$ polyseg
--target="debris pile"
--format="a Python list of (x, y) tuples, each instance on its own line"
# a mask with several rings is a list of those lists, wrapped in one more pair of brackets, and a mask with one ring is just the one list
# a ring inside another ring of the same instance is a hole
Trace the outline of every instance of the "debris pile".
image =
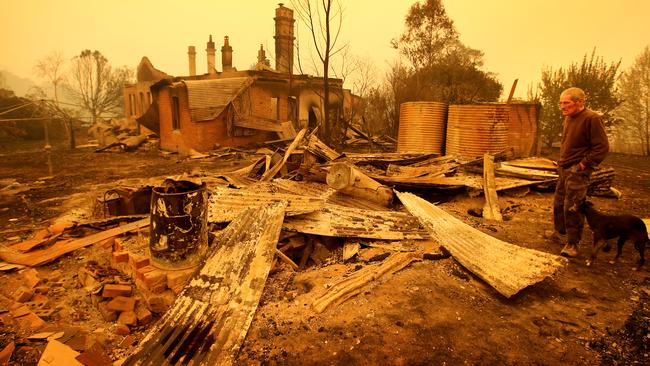
[[(317, 267), (338, 263), (355, 263), (353, 273), (333, 280), (331, 285), (319, 292), (312, 306), (314, 313), (324, 312), (366, 290), (379, 278), (387, 278), (416, 261), (452, 258), (507, 298), (551, 275), (568, 263), (562, 257), (506, 243), (477, 230), (425, 200), (409, 192), (467, 190), (473, 197), (484, 193), (485, 203), (482, 213), (485, 220), (498, 220), (509, 208), (499, 209), (497, 193), (523, 187), (549, 189), (557, 179), (554, 161), (538, 158), (512, 160), (508, 151), (471, 160), (430, 154), (398, 153), (341, 154), (302, 129), (285, 147), (257, 149), (257, 158), (243, 169), (191, 178), (200, 182), (184, 182), (188, 177), (160, 181), (160, 187), (145, 186), (115, 187), (97, 197), (104, 207), (105, 220), (83, 224), (69, 223), (50, 227), (35, 234), (32, 238), (0, 247), (0, 270), (22, 269), (23, 283), (7, 302), (5, 316), (31, 332), (47, 328), (47, 322), (58, 310), (45, 297), (66, 290), (63, 273), (52, 271), (44, 281), (35, 268), (50, 263), (64, 255), (89, 246), (106, 251), (108, 267), (90, 260), (77, 270), (77, 288), (84, 291), (94, 314), (110, 324), (110, 336), (124, 336), (119, 346), (96, 343), (87, 347), (72, 348), (64, 338), (49, 335), (40, 360), (94, 357), (102, 359), (123, 358), (125, 365), (176, 363), (211, 364), (232, 363), (246, 335), (261, 298), (268, 275), (274, 271), (299, 271), (313, 264)], [(189, 183), (202, 187), (205, 196), (205, 228), (209, 235), (199, 238), (206, 247), (197, 252), (201, 259), (181, 268), (165, 268), (152, 255), (152, 250), (177, 251), (175, 235), (159, 235), (155, 215), (162, 215), (171, 229), (188, 234), (198, 222), (191, 205), (184, 201), (167, 204), (155, 198), (157, 192), (176, 196), (175, 186)], [(593, 194), (609, 193), (614, 170), (605, 168), (594, 173)], [(226, 149), (202, 156), (209, 160), (243, 155), (238, 149)], [(424, 250), (424, 242), (433, 242), (433, 250)], [(12, 355), (6, 347), (0, 358)], [(144, 339), (133, 346), (144, 330)], [(122, 349), (123, 353), (111, 353), (111, 349)]]

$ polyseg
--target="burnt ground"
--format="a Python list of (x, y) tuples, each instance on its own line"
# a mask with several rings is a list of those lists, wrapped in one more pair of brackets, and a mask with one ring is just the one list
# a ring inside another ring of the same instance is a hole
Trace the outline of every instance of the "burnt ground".
[[(559, 364), (650, 364), (650, 274), (647, 267), (633, 271), (638, 255), (628, 243), (618, 264), (607, 263), (614, 253), (601, 253), (593, 268), (584, 265), (591, 239), (586, 230), (580, 257), (571, 260), (568, 267), (554, 276), (507, 299), (451, 259), (429, 260), (414, 263), (393, 275), (379, 279), (348, 301), (317, 314), (309, 307), (313, 299), (343, 274), (365, 265), (363, 258), (349, 264), (334, 255), (327, 263), (296, 272), (281, 266), (271, 273), (261, 302), (239, 354), (238, 364), (338, 365), (518, 364), (552, 365)], [(209, 174), (233, 169), (242, 164), (233, 159), (181, 160), (174, 155), (163, 155), (155, 149), (130, 153), (94, 153), (88, 148), (69, 151), (61, 143), (53, 149), (54, 177), (49, 179), (41, 142), (12, 142), (0, 146), (0, 180), (13, 179), (30, 186), (30, 190), (0, 200), (0, 242), (24, 239), (34, 230), (45, 227), (64, 212), (78, 208), (95, 217), (100, 217), (96, 202), (99, 191), (112, 187), (120, 178), (134, 180), (187, 173)], [(558, 254), (561, 247), (544, 239), (544, 232), (551, 229), (551, 192), (533, 191), (499, 195), (499, 205), (508, 210), (509, 221), (491, 222), (468, 215), (468, 209), (482, 207), (482, 197), (471, 197), (465, 193), (447, 193), (441, 206), (470, 225), (498, 238), (521, 246)], [(38, 268), (43, 277), (55, 270), (63, 271), (63, 290), (47, 295), (59, 310), (48, 322), (47, 328), (60, 329), (71, 324), (86, 330), (113, 351), (114, 359), (129, 352), (129, 346), (119, 345), (123, 338), (112, 331), (112, 323), (104, 322), (74, 278), (79, 267), (89, 262), (107, 264), (111, 252), (100, 248), (85, 248)], [(592, 197), (599, 209), (611, 213), (629, 213), (650, 218), (650, 158), (610, 153), (604, 164), (617, 170), (614, 186), (623, 192), (622, 199)], [(11, 363), (19, 365), (35, 364), (45, 344), (26, 340), (25, 335), (5, 323), (1, 323), (0, 350), (12, 339), (18, 346)], [(2, 273), (1, 293), (9, 298), (20, 283), (17, 273)], [(140, 327), (133, 330), (137, 341), (147, 327)]]

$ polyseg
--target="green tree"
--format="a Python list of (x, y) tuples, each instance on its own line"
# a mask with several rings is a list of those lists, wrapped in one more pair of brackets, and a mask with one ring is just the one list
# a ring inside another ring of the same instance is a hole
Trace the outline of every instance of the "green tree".
[(447, 54), (458, 42), (458, 34), (451, 20), (446, 13), (442, 0), (426, 0), (423, 4), (417, 2), (411, 6), (405, 20), (406, 30), (397, 40), (392, 40), (393, 47), (399, 50), (409, 61), (414, 69), (421, 69), (436, 63)]
[(83, 50), (78, 56), (72, 58), (70, 76), (66, 81), (64, 87), (68, 94), (81, 108), (89, 113), (94, 124), (102, 114), (109, 112), (118, 112), (123, 105), (122, 89), (125, 83), (130, 82), (133, 76), (133, 71), (126, 67), (114, 69), (110, 66), (107, 59), (98, 51)]
[(586, 95), (586, 106), (602, 115), (603, 121), (607, 129), (611, 130), (617, 119), (612, 113), (621, 103), (616, 84), (620, 62), (606, 63), (603, 58), (596, 55), (595, 47), (591, 54), (585, 54), (581, 62), (575, 62), (564, 68), (546, 68), (542, 70), (541, 81), (537, 88), (539, 100), (542, 105), (540, 116), (540, 132), (546, 145), (550, 147), (555, 142), (559, 141), (563, 126), (563, 118), (558, 106), (559, 98), (562, 91), (570, 87), (578, 87), (584, 90)]
[(633, 65), (627, 70), (623, 72), (619, 81), (619, 86), (623, 102), (617, 110), (615, 114), (622, 119), (620, 129), (625, 139), (640, 145), (640, 152), (647, 156), (650, 156), (650, 49), (647, 45), (642, 53), (637, 57)]
[[(428, 0), (423, 3), (417, 2), (411, 6), (405, 20), (406, 30), (398, 39), (392, 41), (393, 46), (409, 61), (410, 67), (406, 68), (406, 74), (400, 69), (399, 74), (405, 75), (407, 80), (398, 82), (413, 92), (397, 93), (394, 98), (398, 103), (415, 100), (427, 100), (458, 104), (496, 101), (502, 92), (502, 86), (493, 74), (482, 70), (484, 52), (463, 45), (459, 39), (459, 35), (447, 14), (441, 0)], [(398, 94), (407, 95), (406, 99), (400, 98)], [(393, 89), (399, 88), (398, 84)]]

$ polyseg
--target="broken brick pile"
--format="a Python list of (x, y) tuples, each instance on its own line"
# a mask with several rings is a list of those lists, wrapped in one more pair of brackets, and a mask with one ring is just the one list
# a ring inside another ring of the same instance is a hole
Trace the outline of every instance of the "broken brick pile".
[(62, 275), (60, 271), (54, 271), (46, 278), (41, 278), (37, 270), (30, 268), (20, 272), (23, 283), (14, 293), (14, 303), (10, 306), (9, 311), (10, 316), (17, 322), (20, 328), (27, 330), (36, 330), (45, 324), (44, 319), (49, 319), (57, 310), (52, 307), (47, 296), (48, 294), (63, 292)]

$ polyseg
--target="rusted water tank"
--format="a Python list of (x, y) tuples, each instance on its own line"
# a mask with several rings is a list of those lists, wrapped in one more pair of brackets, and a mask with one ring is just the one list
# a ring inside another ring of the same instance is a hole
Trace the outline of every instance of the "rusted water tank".
[(515, 157), (528, 157), (532, 155), (537, 138), (537, 133), (539, 104), (535, 103), (514, 103), (510, 105), (508, 136), (508, 146), (513, 148)]
[(483, 154), (499, 152), (507, 148), (508, 134), (509, 108), (506, 104), (491, 104), (459, 105), (449, 105), (446, 136), (446, 155), (457, 155), (469, 159), (483, 156)]
[(397, 152), (409, 152), (443, 154), (443, 150), (445, 139), (445, 127), (447, 115), (447, 104), (436, 102), (405, 102), (400, 105), (400, 115), (398, 135)]
[(200, 185), (189, 181), (180, 181), (166, 180), (162, 187), (153, 187), (151, 202), (151, 219), (149, 251), (152, 264), (158, 268), (167, 269), (184, 269), (196, 266), (207, 249), (208, 232), (207, 221), (207, 196), (205, 183)]

